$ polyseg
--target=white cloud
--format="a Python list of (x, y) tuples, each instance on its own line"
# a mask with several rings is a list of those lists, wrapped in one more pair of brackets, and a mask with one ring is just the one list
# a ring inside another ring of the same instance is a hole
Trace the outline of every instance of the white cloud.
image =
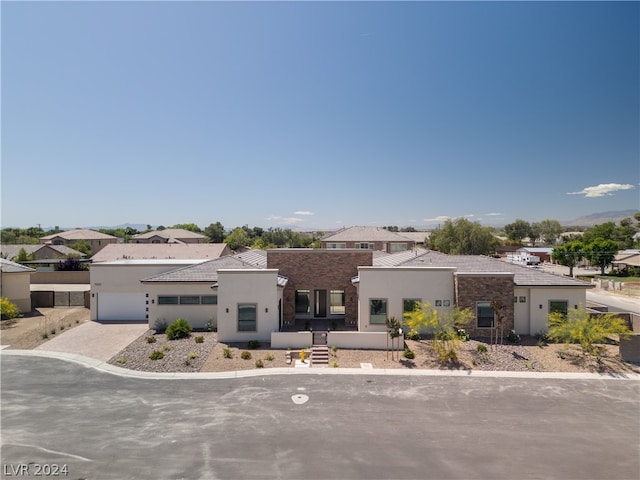
[(465, 217), (463, 218), (471, 218), (475, 217), (475, 214), (468, 214), (463, 216)]
[(441, 215), (443, 216), (439, 216), (432, 218), (427, 218), (423, 219), (423, 221), (428, 222), (436, 222), (445, 221), (451, 219), (452, 217)]
[(310, 211), (296, 211), (295, 210), (294, 215), (298, 215), (307, 216), (314, 215), (314, 213)]
[(275, 221), (281, 224), (288, 225), (290, 225), (298, 223), (303, 222), (303, 219), (298, 218), (294, 217), (288, 217), (274, 216), (272, 215), (265, 220), (268, 220)]
[(628, 190), (636, 188), (630, 184), (624, 184), (610, 183), (608, 184), (600, 184), (595, 186), (585, 187), (583, 190), (575, 192), (567, 192), (568, 195), (584, 195), (584, 197), (591, 198), (600, 197), (608, 195), (611, 196), (616, 192), (622, 190)]
[(501, 213), (494, 212), (485, 214), (487, 216), (500, 216), (504, 215)]

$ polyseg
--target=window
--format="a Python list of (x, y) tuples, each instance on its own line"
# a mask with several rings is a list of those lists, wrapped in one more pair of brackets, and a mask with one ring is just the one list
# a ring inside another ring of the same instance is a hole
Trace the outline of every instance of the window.
[(356, 243), (354, 244), (354, 248), (359, 249), (363, 249), (374, 250), (374, 245), (373, 243), (361, 242), (360, 243)]
[(201, 302), (202, 304), (213, 305), (217, 305), (217, 295), (209, 295), (205, 296), (201, 296)]
[(331, 243), (327, 243), (327, 247), (325, 248), (332, 249), (346, 249), (346, 243), (342, 243), (330, 242)]
[(442, 305), (442, 300), (435, 300), (435, 307), (441, 307)]
[(421, 299), (403, 299), (403, 313), (410, 313), (414, 311), (417, 304), (421, 302)]
[(255, 332), (257, 328), (257, 304), (241, 303), (243, 304), (238, 304), (238, 331), (241, 332), (245, 331), (248, 332)]
[(519, 296), (519, 303), (526, 303), (526, 296)]
[(493, 326), (494, 318), (494, 314), (493, 310), (491, 306), (491, 302), (485, 301), (477, 302), (476, 306), (477, 328), (490, 328)]
[(568, 311), (568, 301), (564, 300), (550, 300), (549, 303), (549, 313), (552, 313), (559, 312), (565, 315), (567, 315)]
[(295, 295), (295, 310), (296, 314), (306, 314), (310, 313), (310, 290), (296, 290)]
[(198, 296), (180, 296), (180, 304), (187, 304), (189, 305), (200, 304), (200, 297)]
[(178, 296), (159, 296), (158, 299), (158, 304), (161, 305), (176, 305), (179, 303), (178, 300)]
[(387, 317), (387, 299), (370, 299), (370, 324), (385, 324)]
[(450, 300), (443, 300), (443, 306), (445, 307), (449, 307), (451, 304)]
[(390, 246), (390, 253), (394, 253), (404, 251), (406, 251), (408, 248), (406, 243), (391, 243)]
[(330, 290), (330, 314), (335, 315), (345, 315), (345, 294), (344, 290)]

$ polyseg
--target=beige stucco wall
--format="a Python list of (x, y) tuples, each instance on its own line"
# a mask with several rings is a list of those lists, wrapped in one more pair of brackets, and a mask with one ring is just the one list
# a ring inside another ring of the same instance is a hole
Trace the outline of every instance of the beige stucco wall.
[(31, 311), (30, 282), (30, 272), (17, 272), (13, 273), (2, 273), (0, 276), (0, 291), (2, 296), (7, 298), (16, 305), (20, 312), (26, 313)]
[[(522, 335), (530, 335), (531, 298), (530, 288), (522, 287), (514, 287), (514, 296), (518, 300), (514, 304), (514, 329), (517, 334)], [(523, 296), (524, 298), (525, 302), (521, 302)]]
[(531, 289), (531, 301), (529, 302), (530, 310), (530, 328), (529, 335), (535, 335), (542, 331), (547, 331), (548, 327), (549, 301), (553, 300), (568, 301), (568, 308), (580, 307), (584, 307), (586, 303), (586, 288), (556, 287), (550, 288), (536, 287)]
[(209, 321), (213, 328), (217, 328), (217, 305), (208, 304), (192, 305), (179, 304), (177, 305), (158, 305), (158, 296), (165, 295), (173, 295), (177, 296), (186, 295), (192, 296), (217, 295), (217, 289), (211, 289), (211, 282), (193, 283), (159, 283), (151, 282), (146, 284), (149, 295), (149, 328), (153, 330), (156, 326), (156, 322), (163, 322), (167, 325), (179, 318), (184, 318), (195, 329), (206, 329)]
[(385, 332), (387, 327), (383, 324), (370, 324), (370, 299), (387, 299), (387, 317), (394, 317), (398, 320), (403, 321), (403, 299), (420, 299), (423, 303), (428, 302), (435, 307), (435, 300), (449, 300), (451, 308), (454, 304), (454, 282), (453, 273), (456, 267), (360, 267), (358, 269), (359, 277), (358, 298), (359, 310), (358, 320), (359, 332)]
[[(251, 340), (258, 340), (262, 342), (271, 342), (271, 333), (279, 329), (278, 302), (281, 295), (277, 286), (278, 269), (253, 269), (231, 270), (220, 269), (218, 273), (218, 339), (222, 342), (245, 342)], [(244, 332), (238, 331), (237, 313), (239, 303), (255, 303), (257, 307), (256, 331), (250, 332)]]

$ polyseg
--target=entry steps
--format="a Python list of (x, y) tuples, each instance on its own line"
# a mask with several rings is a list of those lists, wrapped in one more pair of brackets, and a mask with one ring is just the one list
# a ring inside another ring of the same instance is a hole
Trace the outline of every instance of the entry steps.
[(311, 353), (311, 365), (314, 367), (328, 367), (329, 363), (329, 348), (325, 345), (313, 345)]

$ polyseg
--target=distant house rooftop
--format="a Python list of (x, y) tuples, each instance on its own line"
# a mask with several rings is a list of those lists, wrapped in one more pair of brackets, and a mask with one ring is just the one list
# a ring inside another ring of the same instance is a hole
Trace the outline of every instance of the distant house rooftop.
[(170, 243), (129, 243), (127, 244), (112, 244), (107, 246), (93, 256), (91, 260), (95, 263), (110, 261), (133, 259), (214, 259), (232, 253), (225, 243), (196, 243), (192, 244)]

